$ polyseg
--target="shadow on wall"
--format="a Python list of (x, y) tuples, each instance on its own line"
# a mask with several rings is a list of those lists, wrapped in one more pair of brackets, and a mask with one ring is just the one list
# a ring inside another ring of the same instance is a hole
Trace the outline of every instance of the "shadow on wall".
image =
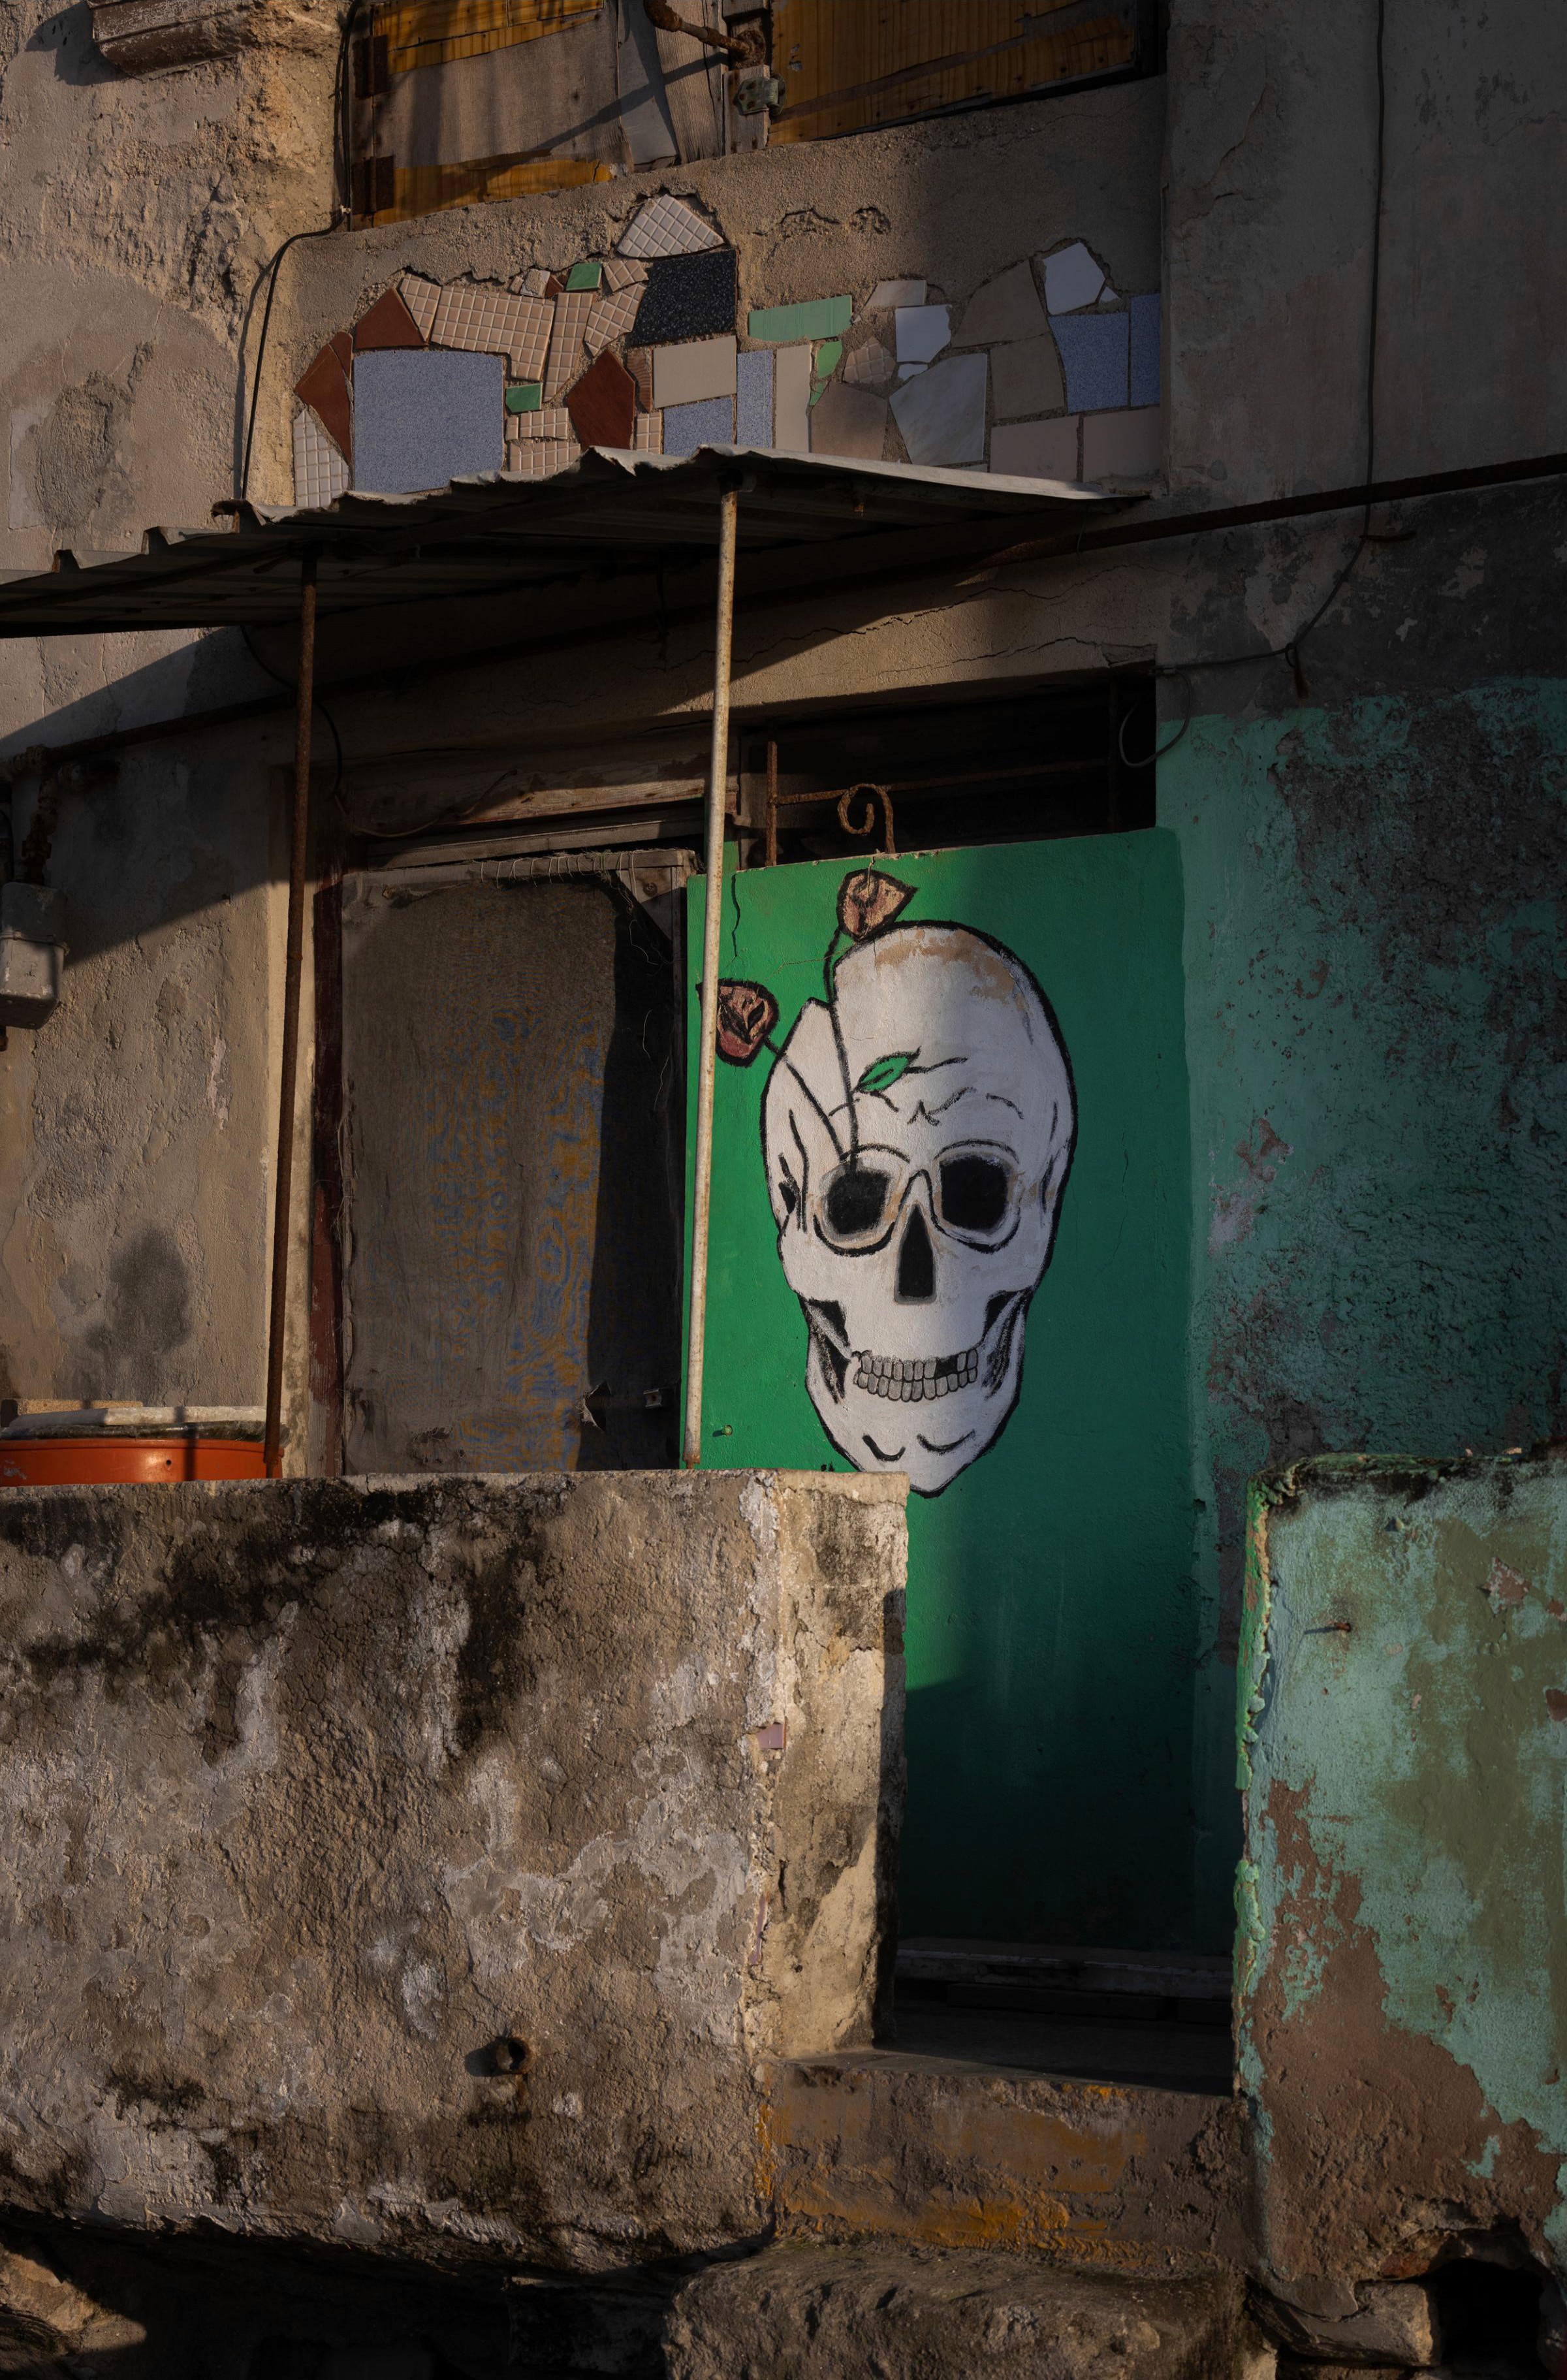
[(169, 1375), (166, 1358), (191, 1337), (189, 1274), (172, 1235), (155, 1227), (143, 1230), (112, 1259), (103, 1318), (84, 1337), (87, 1354), (80, 1366), (79, 1393), (85, 1398), (157, 1398), (166, 1390)]

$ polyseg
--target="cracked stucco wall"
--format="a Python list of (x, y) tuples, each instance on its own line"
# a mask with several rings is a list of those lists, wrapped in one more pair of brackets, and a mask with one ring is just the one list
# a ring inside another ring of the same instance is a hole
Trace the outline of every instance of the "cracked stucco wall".
[(0, 1599), (6, 1607), (0, 1791), (12, 1848), (1, 1968), (0, 2150), (8, 2204), (33, 2216), (383, 2250), (418, 2259), (601, 2270), (751, 2241), (767, 2226), (771, 2180), (759, 2142), (760, 2061), (869, 2043), (901, 1822), (903, 1482), (736, 1472), (492, 1480), (311, 1482), (223, 1488), (11, 1491), (0, 1500)]

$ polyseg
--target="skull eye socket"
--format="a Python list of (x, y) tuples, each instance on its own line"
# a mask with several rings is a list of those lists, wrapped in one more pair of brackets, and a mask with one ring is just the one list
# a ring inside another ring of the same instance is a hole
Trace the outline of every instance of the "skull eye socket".
[(994, 1155), (970, 1151), (945, 1158), (940, 1167), (941, 1220), (945, 1226), (959, 1232), (986, 1235), (995, 1232), (1007, 1218), (1013, 1177), (1009, 1167)]
[(846, 1241), (863, 1238), (880, 1229), (886, 1216), (892, 1177), (885, 1172), (859, 1161), (840, 1168), (826, 1186), (822, 1204), (826, 1225), (834, 1238)]

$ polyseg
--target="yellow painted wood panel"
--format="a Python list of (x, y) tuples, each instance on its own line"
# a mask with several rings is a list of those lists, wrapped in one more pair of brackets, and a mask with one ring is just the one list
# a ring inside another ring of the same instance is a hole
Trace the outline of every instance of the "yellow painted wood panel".
[(1135, 12), (1109, 0), (1102, 15), (1055, 33), (1031, 30), (1071, 0), (777, 0), (773, 17), (773, 69), (784, 83), (784, 103), (770, 133), (771, 141), (813, 140), (916, 116), (966, 103), (1017, 96), (1059, 81), (1129, 67), (1136, 61)]
[(395, 169), (395, 205), (378, 211), (371, 219), (377, 225), (409, 220), (429, 212), (478, 202), (544, 194), (613, 177), (607, 166), (590, 159), (533, 159), (519, 163), (502, 156), (447, 165)]
[(405, 0), (405, 5), (378, 7), (374, 14), (371, 31), (387, 39), (389, 70), (399, 73), (485, 54), (561, 31), (572, 21), (596, 13), (605, 0)]

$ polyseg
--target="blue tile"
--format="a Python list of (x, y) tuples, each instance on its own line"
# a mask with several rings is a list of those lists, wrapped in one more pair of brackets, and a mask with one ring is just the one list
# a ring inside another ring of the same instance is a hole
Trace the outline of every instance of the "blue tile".
[(749, 352), (738, 357), (737, 443), (770, 449), (772, 443), (773, 357), (770, 352)]
[(1103, 314), (1051, 315), (1050, 322), (1065, 373), (1067, 410), (1076, 411), (1125, 407), (1128, 401), (1128, 315), (1119, 311)]
[(387, 349), (357, 355), (353, 376), (355, 488), (376, 492), (408, 493), (443, 486), (451, 478), (475, 472), (499, 470), (504, 467), (505, 364), (504, 356), (457, 351)]
[(1151, 407), (1160, 402), (1160, 298), (1156, 294), (1131, 298), (1130, 301), (1130, 404), (1134, 407)]
[(724, 396), (663, 408), (663, 451), (666, 455), (688, 455), (700, 445), (732, 443), (735, 435), (735, 400)]

